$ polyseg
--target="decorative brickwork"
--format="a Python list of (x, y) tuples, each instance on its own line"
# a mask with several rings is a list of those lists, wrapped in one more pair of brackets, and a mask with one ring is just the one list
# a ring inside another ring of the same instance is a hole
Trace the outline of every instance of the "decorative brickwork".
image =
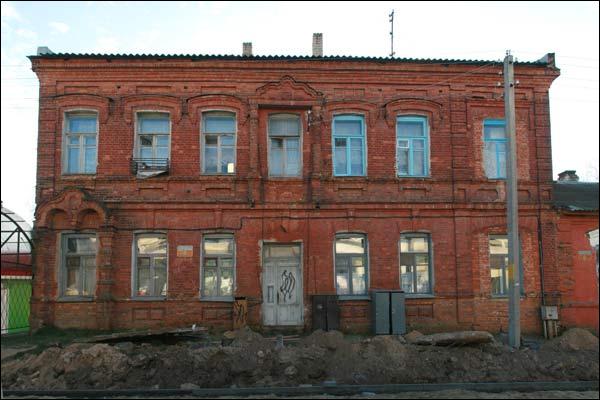
[[(230, 233), (235, 237), (235, 295), (248, 298), (248, 324), (262, 326), (262, 244), (266, 242), (301, 243), (303, 326), (310, 330), (312, 294), (336, 294), (333, 244), (336, 233), (353, 232), (365, 234), (368, 241), (368, 289), (399, 289), (399, 236), (401, 232), (429, 232), (432, 245), (432, 294), (406, 300), (408, 324), (434, 330), (465, 328), (507, 330), (507, 299), (491, 297), (487, 235), (505, 233), (505, 181), (486, 179), (483, 167), (483, 119), (504, 117), (498, 65), (336, 60), (220, 59), (63, 57), (41, 57), (31, 58), (40, 83), (35, 273), (32, 304), (32, 325), (104, 329), (198, 324), (230, 329), (232, 325), (232, 303), (200, 299), (202, 236), (209, 233)], [(520, 204), (525, 293), (522, 303), (523, 331), (540, 333), (541, 267), (545, 271), (546, 291), (558, 291), (560, 272), (556, 267), (554, 215), (550, 203), (552, 187), (548, 90), (559, 70), (539, 64), (517, 64), (517, 124)], [(59, 299), (60, 237), (64, 232), (95, 232), (98, 239), (95, 297), (87, 299)], [(170, 172), (152, 178), (138, 179), (129, 168), (134, 152), (135, 112), (158, 111), (170, 113)], [(164, 300), (132, 300), (134, 233), (164, 231), (168, 241), (167, 294)], [(95, 110), (99, 115), (98, 164), (96, 175), (62, 175), (63, 112), (73, 109)], [(202, 175), (202, 111), (232, 111), (236, 117), (236, 166), (232, 175)], [(301, 176), (296, 178), (269, 178), (268, 115), (283, 112), (301, 116)], [(396, 116), (415, 115), (427, 117), (429, 134), (429, 178), (398, 178), (396, 167)], [(347, 113), (365, 116), (365, 177), (336, 177), (333, 173), (332, 118)], [(371, 321), (369, 299), (340, 300), (341, 327), (348, 331), (368, 331)], [(193, 251), (179, 258), (176, 246), (192, 246)]]

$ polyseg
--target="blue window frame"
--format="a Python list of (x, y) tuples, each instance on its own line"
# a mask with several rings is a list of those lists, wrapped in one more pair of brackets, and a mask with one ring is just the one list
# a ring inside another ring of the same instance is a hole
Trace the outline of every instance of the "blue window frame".
[(396, 125), (397, 143), (397, 172), (398, 176), (424, 177), (429, 175), (429, 138), (427, 117), (418, 116), (398, 116)]
[(498, 119), (486, 119), (483, 124), (484, 142), (484, 169), (487, 177), (491, 179), (506, 179), (506, 164), (507, 146), (508, 146), (505, 128), (505, 121)]
[(97, 163), (97, 149), (98, 121), (97, 114), (86, 112), (71, 112), (66, 114), (65, 132), (66, 150), (64, 158), (65, 162), (64, 172), (67, 174), (95, 174)]
[(334, 117), (333, 122), (333, 133), (332, 138), (334, 173), (335, 176), (365, 176), (365, 130), (364, 117), (357, 115), (339, 115)]

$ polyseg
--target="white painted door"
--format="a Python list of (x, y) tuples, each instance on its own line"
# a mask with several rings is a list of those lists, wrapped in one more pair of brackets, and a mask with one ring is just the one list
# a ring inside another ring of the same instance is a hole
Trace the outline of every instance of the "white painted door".
[[(276, 248), (266, 248), (263, 266), (263, 321), (266, 326), (291, 326), (303, 324), (303, 305), (301, 264), (299, 255), (300, 245), (287, 249), (283, 245)], [(278, 257), (272, 255), (291, 255), (298, 255), (291, 257)]]

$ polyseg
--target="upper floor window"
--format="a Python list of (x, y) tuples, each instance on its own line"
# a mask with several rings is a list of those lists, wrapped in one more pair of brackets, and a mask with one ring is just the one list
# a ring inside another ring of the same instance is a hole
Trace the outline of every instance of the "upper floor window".
[(431, 276), (432, 272), (430, 250), (430, 238), (428, 234), (413, 233), (401, 234), (400, 245), (400, 271), (401, 287), (404, 292), (416, 294), (431, 294)]
[(427, 118), (418, 116), (399, 116), (396, 123), (397, 143), (397, 172), (399, 176), (412, 176), (419, 177), (428, 176), (429, 172), (429, 158), (428, 151), (429, 147), (428, 140), (429, 138)]
[(483, 124), (484, 142), (484, 168), (487, 177), (493, 179), (506, 179), (506, 167), (507, 139), (505, 129), (505, 120), (490, 119), (486, 119)]
[(270, 116), (268, 122), (269, 150), (269, 176), (299, 176), (301, 171), (301, 123), (299, 115), (287, 114), (276, 114)]
[(365, 130), (364, 117), (356, 115), (339, 115), (334, 117), (333, 122), (333, 154), (334, 176), (365, 176)]
[(167, 246), (167, 237), (163, 234), (138, 234), (135, 238), (134, 271), (133, 275), (134, 287), (134, 297), (162, 297), (166, 296), (167, 290), (167, 265), (168, 261)]
[(203, 241), (202, 262), (202, 297), (215, 298), (232, 298), (234, 287), (234, 267), (235, 263), (234, 250), (234, 240), (232, 235), (212, 235), (204, 237)]
[(335, 246), (335, 265), (336, 289), (338, 295), (363, 295), (367, 294), (368, 285), (367, 262), (367, 251), (366, 236), (354, 234), (341, 234), (336, 235)]
[(97, 114), (86, 112), (70, 112), (66, 114), (65, 123), (65, 139), (66, 147), (65, 166), (64, 171), (68, 174), (95, 174), (97, 163), (97, 149), (98, 121)]
[(154, 112), (142, 112), (137, 114), (137, 132), (136, 136), (137, 142), (137, 158), (147, 166), (159, 167), (168, 165), (170, 149), (170, 118), (168, 113)]
[(203, 155), (202, 172), (208, 174), (235, 174), (235, 162), (236, 150), (235, 146), (236, 122), (235, 114), (228, 112), (204, 112), (202, 119), (202, 135)]
[(61, 292), (63, 296), (68, 296), (89, 297), (94, 296), (96, 285), (96, 264), (97, 242), (95, 235), (89, 234), (71, 234), (62, 236), (62, 267)]

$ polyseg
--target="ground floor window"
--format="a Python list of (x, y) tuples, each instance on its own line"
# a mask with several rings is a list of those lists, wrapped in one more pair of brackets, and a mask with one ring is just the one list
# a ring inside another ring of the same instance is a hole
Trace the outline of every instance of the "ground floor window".
[(134, 297), (165, 297), (167, 292), (167, 265), (168, 261), (167, 248), (167, 236), (164, 234), (147, 233), (149, 234), (137, 234), (135, 240), (134, 283)]
[(91, 234), (70, 234), (63, 236), (62, 245), (62, 267), (61, 291), (63, 296), (76, 296), (89, 297), (94, 296), (96, 285), (96, 264), (97, 242), (95, 235)]
[(234, 267), (235, 263), (234, 250), (234, 239), (232, 235), (208, 235), (203, 238), (202, 253), (202, 287), (201, 296), (212, 298), (232, 298), (234, 287)]
[(427, 234), (415, 233), (401, 234), (400, 245), (400, 272), (401, 288), (405, 293), (422, 294), (431, 294), (431, 279), (432, 267), (431, 269), (430, 236)]
[(336, 235), (335, 246), (335, 266), (336, 288), (338, 295), (363, 295), (367, 294), (368, 287), (367, 262), (367, 243), (365, 235), (347, 234)]

